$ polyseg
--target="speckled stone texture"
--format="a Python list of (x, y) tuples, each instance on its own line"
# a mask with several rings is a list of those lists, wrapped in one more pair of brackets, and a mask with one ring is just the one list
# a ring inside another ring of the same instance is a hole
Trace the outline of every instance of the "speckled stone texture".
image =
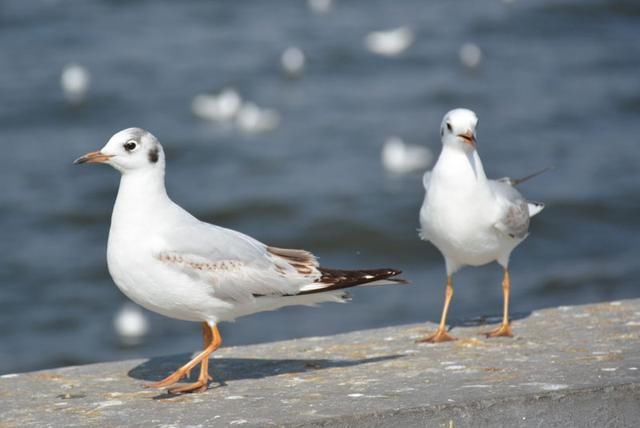
[(151, 426), (174, 427), (242, 426), (432, 427), (572, 427), (640, 427), (640, 299), (585, 306), (559, 308), (518, 315), (513, 323), (515, 338), (486, 339), (480, 333), (490, 328), (483, 319), (460, 323), (451, 330), (460, 340), (441, 344), (414, 344), (415, 339), (434, 329), (435, 325), (411, 325), (260, 345), (220, 349), (212, 360), (212, 374), (216, 380), (206, 393), (173, 397), (143, 387), (146, 382), (158, 380), (188, 360), (189, 354), (0, 376), (0, 427)]

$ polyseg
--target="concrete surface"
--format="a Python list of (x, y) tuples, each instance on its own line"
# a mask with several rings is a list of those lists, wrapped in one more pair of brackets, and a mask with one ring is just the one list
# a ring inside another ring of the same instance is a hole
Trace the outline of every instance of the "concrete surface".
[(603, 427), (640, 426), (640, 299), (585, 306), (556, 308), (522, 315), (513, 322), (515, 338), (486, 339), (478, 333), (489, 329), (484, 320), (472, 320), (452, 329), (459, 341), (434, 345), (413, 343), (415, 339), (434, 329), (433, 324), (403, 326), (260, 345), (220, 349), (212, 360), (212, 375), (225, 384), (214, 383), (207, 393), (173, 397), (142, 387), (147, 382), (159, 379), (188, 360), (188, 354), (0, 376), (0, 427), (152, 426), (165, 427), (233, 426), (432, 427)]

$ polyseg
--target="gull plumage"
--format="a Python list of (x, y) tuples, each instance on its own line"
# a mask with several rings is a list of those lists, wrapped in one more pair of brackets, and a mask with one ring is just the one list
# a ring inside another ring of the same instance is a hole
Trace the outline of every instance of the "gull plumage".
[(88, 153), (74, 162), (79, 163), (107, 163), (121, 172), (121, 179), (112, 217), (107, 250), (108, 269), (118, 288), (133, 301), (150, 310), (172, 318), (202, 323), (205, 349), (187, 364), (152, 386), (161, 387), (172, 385), (187, 375), (196, 364), (201, 364), (201, 372), (197, 382), (169, 390), (173, 393), (204, 391), (208, 386), (208, 355), (220, 346), (221, 340), (217, 327), (218, 323), (254, 313), (292, 305), (311, 305), (327, 301), (342, 302), (349, 296), (343, 290), (351, 286), (405, 282), (395, 277), (400, 271), (392, 269), (345, 271), (320, 267), (315, 257), (308, 251), (270, 247), (242, 233), (200, 221), (172, 201), (165, 190), (165, 154), (158, 140), (149, 132), (139, 128), (129, 128), (115, 134), (100, 151)]
[(446, 114), (441, 124), (442, 151), (433, 169), (424, 175), (425, 198), (420, 211), (420, 237), (436, 246), (445, 259), (447, 278), (444, 308), (439, 326), (436, 333), (419, 340), (423, 342), (438, 342), (455, 339), (447, 333), (445, 326), (449, 305), (453, 294), (452, 275), (463, 266), (478, 266), (496, 261), (505, 269), (502, 284), (504, 301), (502, 325), (493, 331), (486, 334), (491, 337), (512, 335), (508, 314), (510, 282), (508, 266), (511, 253), (527, 236), (530, 218), (543, 209), (543, 204), (527, 201), (514, 186), (518, 181), (507, 178), (492, 181), (486, 177), (481, 160), (476, 149), (476, 128), (478, 121), (476, 114), (468, 109), (454, 109)]

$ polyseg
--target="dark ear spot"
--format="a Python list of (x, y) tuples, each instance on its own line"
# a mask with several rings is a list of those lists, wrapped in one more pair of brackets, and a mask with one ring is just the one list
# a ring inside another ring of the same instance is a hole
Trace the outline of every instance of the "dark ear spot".
[(441, 127), (440, 133), (441, 137), (444, 135), (444, 127)]
[(151, 163), (156, 163), (158, 160), (159, 156), (159, 152), (157, 147), (155, 147), (151, 149), (148, 154), (148, 158)]

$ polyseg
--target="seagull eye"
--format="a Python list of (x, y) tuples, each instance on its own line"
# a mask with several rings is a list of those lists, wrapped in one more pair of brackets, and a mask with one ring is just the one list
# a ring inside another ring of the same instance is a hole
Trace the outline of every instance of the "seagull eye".
[(447, 122), (446, 125), (449, 132), (452, 132), (452, 128), (451, 124)]
[(137, 143), (133, 140), (128, 140), (123, 146), (126, 151), (130, 152), (134, 150), (137, 146)]

